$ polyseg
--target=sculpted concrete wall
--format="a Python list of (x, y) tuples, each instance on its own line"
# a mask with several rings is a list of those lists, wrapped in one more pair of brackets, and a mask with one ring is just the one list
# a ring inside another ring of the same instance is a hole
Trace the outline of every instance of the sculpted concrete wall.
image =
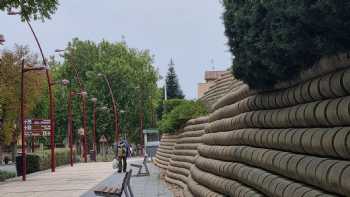
[[(198, 155), (190, 171), (192, 179), (199, 185), (222, 195), (231, 196), (266, 196), (287, 197), (350, 196), (350, 69), (346, 68), (304, 81), (289, 88), (273, 91), (257, 93), (249, 90), (247, 86), (243, 85), (219, 99), (212, 106), (212, 112), (209, 117), (209, 123), (202, 138), (202, 143), (198, 147)], [(209, 193), (200, 193), (195, 189), (188, 188), (191, 195), (198, 196), (209, 196)]]
[(163, 134), (161, 138), (160, 144), (157, 150), (156, 155), (154, 160), (155, 166), (156, 164), (159, 168), (166, 169), (168, 168), (169, 161), (172, 156), (174, 153), (174, 146), (178, 137), (177, 134)]
[[(184, 138), (179, 137), (174, 149), (174, 156), (171, 157), (167, 175), (168, 181), (179, 185), (184, 191), (184, 196), (235, 196), (246, 197), (250, 196), (285, 197), (317, 197), (350, 196), (350, 62), (348, 56), (339, 56), (338, 59), (322, 60), (313, 72), (305, 72), (300, 79), (289, 83), (282, 83), (277, 85), (278, 89), (260, 92), (250, 90), (248, 86), (234, 79), (227, 76), (221, 80), (217, 80), (218, 84), (213, 86), (209, 93), (201, 100), (207, 104), (211, 112), (201, 137), (195, 140), (188, 136)], [(178, 156), (189, 156), (195, 159), (183, 163), (177, 160)], [(202, 127), (196, 125), (187, 125), (186, 129), (193, 131)], [(232, 88), (228, 88), (227, 84), (231, 84)]]
[[(195, 161), (195, 158), (198, 154), (197, 148), (201, 141), (201, 136), (205, 133), (204, 129), (207, 127), (208, 117), (202, 117), (194, 119), (188, 121), (183, 129), (183, 132), (178, 135), (177, 141), (174, 147), (174, 153), (170, 160), (169, 165), (167, 169), (166, 176), (165, 180), (169, 183), (176, 185), (185, 191), (189, 194), (187, 186), (190, 180), (190, 170)], [(190, 181), (194, 182), (193, 180)]]

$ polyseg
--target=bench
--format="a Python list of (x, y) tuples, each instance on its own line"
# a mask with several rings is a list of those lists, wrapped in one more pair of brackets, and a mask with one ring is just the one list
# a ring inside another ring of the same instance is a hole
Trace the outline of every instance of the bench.
[[(138, 169), (138, 171), (136, 175), (133, 176), (148, 176), (150, 175), (149, 170), (147, 164), (147, 156), (145, 156), (143, 161), (142, 165), (138, 164), (129, 164), (133, 167), (139, 168)], [(144, 165), (145, 171), (146, 172), (142, 172), (142, 168)]]
[(115, 197), (122, 197), (123, 191), (126, 197), (134, 197), (133, 193), (131, 189), (130, 183), (130, 179), (132, 174), (132, 170), (128, 170), (130, 171), (126, 172), (125, 176), (124, 176), (121, 188), (117, 187), (112, 187), (102, 186), (93, 191), (94, 192), (96, 196)]

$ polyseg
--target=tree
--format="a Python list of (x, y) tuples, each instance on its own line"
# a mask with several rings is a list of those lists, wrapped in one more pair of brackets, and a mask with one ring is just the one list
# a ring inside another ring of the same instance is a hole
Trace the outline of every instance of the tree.
[[(26, 64), (35, 66), (38, 62), (36, 56), (30, 53), (28, 47), (25, 47), (16, 45), (14, 51), (4, 51), (0, 63), (0, 103), (1, 113), (0, 115), (3, 119), (3, 126), (1, 134), (2, 139), (0, 142), (4, 142), (5, 144), (9, 144), (11, 142), (13, 133), (15, 129), (15, 125), (19, 119), (20, 103), (20, 87), (21, 65), (21, 60), (24, 59)], [(45, 83), (44, 73), (36, 71), (36, 73), (30, 72), (26, 73), (24, 80), (25, 87), (24, 91), (25, 103), (25, 116), (27, 117), (31, 116), (34, 109), (38, 102), (38, 98), (43, 94)]]
[(223, 17), (225, 26), (225, 33), (228, 38), (228, 43), (231, 51), (234, 56), (233, 63), (233, 72), (236, 78), (240, 79), (247, 83), (251, 88), (260, 89), (269, 88), (280, 81), (296, 78), (300, 72), (308, 68), (325, 56), (335, 55), (339, 53), (348, 52), (350, 49), (350, 10), (350, 2), (346, 0), (326, 0), (318, 1), (314, 0), (302, 1), (292, 1), (270, 0), (263, 1), (257, 0), (246, 1), (238, 0), (224, 0), (223, 3), (225, 10)]
[(184, 97), (184, 96), (179, 84), (176, 72), (175, 72), (173, 60), (171, 59), (166, 77), (166, 86), (167, 98), (170, 99), (174, 99), (178, 98), (179, 99), (183, 99)]
[(170, 103), (172, 104), (174, 108), (170, 111), (164, 114), (163, 118), (159, 123), (159, 128), (160, 132), (165, 133), (173, 133), (177, 131), (184, 126), (187, 121), (193, 118), (197, 118), (197, 117), (205, 115), (208, 113), (204, 105), (201, 103), (197, 101), (179, 100), (174, 100), (174, 101)]
[[(1, 55), (2, 57), (0, 63), (0, 119), (2, 119), (2, 124), (0, 130), (0, 156), (1, 154), (1, 147), (13, 143), (15, 143), (19, 133), (20, 95), (21, 63), (24, 58), (26, 65), (30, 65), (34, 66), (38, 64), (37, 56), (32, 54), (27, 47), (15, 45), (15, 51), (4, 51)], [(45, 92), (44, 89), (46, 86), (45, 73), (37, 71), (35, 72), (27, 72), (24, 77), (24, 81), (25, 87), (24, 91), (25, 105), (25, 118), (35, 117), (33, 111), (39, 103), (40, 99)]]
[(35, 20), (39, 19), (43, 20), (46, 19), (50, 19), (51, 15), (56, 11), (58, 4), (58, 0), (33, 0), (29, 1), (19, 0), (3, 0), (1, 1), (0, 2), (0, 10), (5, 11), (13, 8), (16, 9), (20, 10), (21, 14), (22, 20), (27, 19), (28, 21), (31, 17)]
[[(156, 83), (158, 79), (158, 74), (152, 64), (153, 61), (149, 51), (130, 48), (124, 42), (120, 43), (113, 43), (106, 41), (95, 43), (91, 41), (83, 41), (78, 39), (74, 39), (68, 45), (64, 58), (64, 62), (55, 66), (54, 73), (54, 78), (59, 79), (65, 78), (71, 81), (69, 88), (74, 91), (80, 91), (80, 86), (75, 75), (74, 67), (76, 67), (81, 79), (82, 85), (88, 93), (89, 98), (96, 97), (98, 107), (105, 106), (109, 108), (109, 111), (99, 111), (97, 118), (97, 138), (104, 134), (109, 140), (109, 142), (113, 142), (114, 136), (113, 116), (111, 99), (107, 85), (104, 79), (96, 75), (100, 73), (104, 74), (110, 81), (117, 104), (117, 108), (126, 112), (120, 114), (120, 121), (121, 133), (131, 141), (135, 142), (139, 142), (140, 115), (143, 114), (145, 127), (151, 127), (154, 114), (153, 110), (158, 100), (159, 95), (157, 91)], [(56, 130), (64, 139), (66, 136), (66, 110), (67, 106), (65, 89), (57, 89), (56, 96), (57, 104), (57, 119)], [(73, 101), (73, 113), (74, 131), (81, 127), (82, 123), (80, 99), (76, 97)], [(92, 107), (91, 102), (88, 102), (88, 127), (92, 129)], [(91, 136), (91, 129), (89, 129), (89, 136)]]

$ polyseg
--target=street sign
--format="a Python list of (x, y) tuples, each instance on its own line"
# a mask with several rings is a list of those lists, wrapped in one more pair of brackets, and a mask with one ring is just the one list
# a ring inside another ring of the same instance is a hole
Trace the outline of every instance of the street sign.
[(25, 135), (28, 136), (36, 136), (34, 137), (43, 136), (50, 136), (51, 123), (50, 120), (44, 119), (27, 119), (24, 121), (24, 125)]

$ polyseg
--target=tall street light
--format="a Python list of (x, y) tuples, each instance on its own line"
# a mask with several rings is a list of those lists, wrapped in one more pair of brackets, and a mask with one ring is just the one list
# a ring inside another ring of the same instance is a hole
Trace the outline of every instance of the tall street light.
[[(53, 105), (54, 99), (52, 89), (52, 83), (48, 65), (45, 57), (40, 43), (29, 21), (25, 17), (25, 20), (33, 35), (40, 52), (44, 66), (46, 67), (46, 73), (48, 85), (49, 98), (50, 108), (49, 107), (50, 124), (51, 128), (50, 129), (50, 134), (51, 154), (51, 172), (55, 172), (56, 163), (55, 158), (55, 145), (54, 138), (55, 134), (54, 127), (55, 123), (54, 122), (54, 112)], [(19, 15), (22, 13), (20, 12), (15, 12), (10, 10), (7, 15)]]
[[(83, 119), (84, 137), (84, 157), (84, 161), (87, 162), (87, 116), (86, 103), (86, 99), (83, 95), (82, 97), (82, 101), (83, 115)], [(85, 92), (85, 89), (81, 80), (77, 67), (73, 64), (71, 66), (73, 67), (75, 75), (75, 78), (78, 83), (80, 88), (80, 92)], [(57, 53), (66, 51), (67, 50), (61, 49), (56, 49), (55, 52)]]
[(94, 98), (91, 98), (92, 103), (93, 101), (93, 149), (94, 159), (96, 162), (96, 152), (97, 154), (96, 147), (96, 106), (97, 98), (93, 97)]
[[(74, 96), (78, 96), (78, 95), (83, 97), (84, 99), (87, 95), (87, 92), (83, 91), (84, 92), (76, 92), (70, 91), (68, 98), (68, 129), (68, 137), (70, 152), (70, 165), (73, 166), (73, 136), (72, 127), (73, 129), (72, 120), (72, 97)], [(84, 158), (86, 158), (85, 152), (86, 154), (85, 144), (84, 145)], [(84, 143), (86, 143), (85, 139), (84, 142)], [(85, 135), (85, 130), (84, 133)]]
[(96, 106), (97, 98), (92, 98), (91, 100), (93, 103), (93, 146), (94, 156), (94, 160), (97, 161), (97, 136), (96, 132), (97, 120), (97, 111), (104, 111), (108, 109), (108, 108), (104, 106), (100, 107), (97, 108)]
[(98, 73), (97, 76), (102, 77), (103, 77), (108, 87), (110, 96), (111, 96), (112, 102), (112, 106), (114, 114), (115, 122), (114, 120), (115, 132), (115, 143), (118, 143), (119, 141), (119, 137), (120, 133), (119, 128), (119, 118), (117, 106), (115, 98), (113, 94), (112, 88), (111, 87), (110, 82), (107, 77), (107, 76), (101, 73)]
[(24, 124), (24, 106), (25, 108), (24, 101), (24, 76), (25, 72), (37, 70), (44, 70), (47, 68), (45, 67), (25, 67), (25, 63), (23, 58), (21, 65), (21, 106), (20, 119), (21, 125), (21, 129), (22, 153), (22, 180), (25, 181), (26, 179), (26, 168), (27, 170), (26, 161), (26, 151), (25, 146), (26, 148), (26, 142)]

